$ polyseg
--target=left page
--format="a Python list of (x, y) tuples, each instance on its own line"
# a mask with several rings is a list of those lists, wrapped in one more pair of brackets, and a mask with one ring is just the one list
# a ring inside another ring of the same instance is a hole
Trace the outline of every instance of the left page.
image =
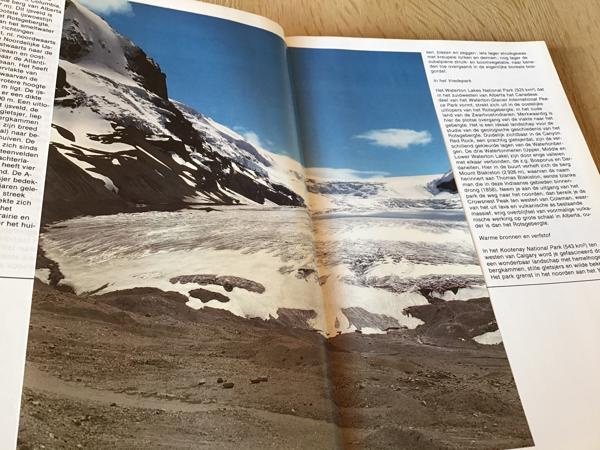
[[(270, 447), (275, 439), (278, 447), (335, 448), (337, 438), (329, 394), (323, 336), (313, 330), (323, 329), (322, 301), (315, 268), (310, 219), (304, 206), (305, 191), (288, 76), (285, 45), (280, 28), (266, 19), (193, 1), (100, 2), (66, 1), (49, 143), (47, 172), (35, 280), (27, 280), (33, 296), (18, 441), (19, 448), (79, 448)], [(1, 448), (13, 447), (16, 423), (7, 421)], [(5, 416), (17, 417), (19, 394), (15, 388)], [(25, 305), (21, 317), (12, 316), (13, 327), (27, 328)], [(23, 293), (20, 303), (29, 306), (30, 292)]]

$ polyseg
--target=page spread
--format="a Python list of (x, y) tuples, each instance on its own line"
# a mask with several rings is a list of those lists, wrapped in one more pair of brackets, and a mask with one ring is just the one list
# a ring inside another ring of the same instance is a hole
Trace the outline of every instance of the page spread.
[(0, 287), (6, 308), (2, 324), (0, 442), (2, 448), (261, 448), (552, 449), (597, 448), (600, 388), (594, 380), (600, 372), (597, 290), (600, 270), (598, 173), (565, 96), (544, 43), (493, 43), (287, 37), (279, 25), (255, 15), (194, 1), (13, 0), (0, 5), (0, 172), (1, 176)]

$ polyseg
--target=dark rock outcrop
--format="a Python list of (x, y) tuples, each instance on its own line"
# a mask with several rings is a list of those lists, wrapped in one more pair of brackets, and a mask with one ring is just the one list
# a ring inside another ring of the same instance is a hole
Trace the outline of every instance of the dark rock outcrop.
[[(79, 28), (79, 22), (75, 19), (70, 19), (66, 17), (63, 26), (63, 31), (61, 39), (60, 58), (70, 62), (75, 62), (87, 55), (90, 52), (93, 42), (82, 33)], [(69, 0), (67, 0), (65, 6), (65, 11), (76, 6)]]
[(55, 98), (60, 98), (68, 95), (66, 88), (68, 87), (66, 71), (62, 67), (58, 67), (56, 83), (55, 88)]
[(496, 331), (498, 328), (492, 306), (489, 298), (481, 298), (465, 301), (451, 301), (408, 307), (403, 312), (426, 322), (416, 328), (417, 334), (435, 339), (452, 340), (459, 339), (468, 340), (488, 332)]
[(243, 289), (252, 292), (261, 294), (265, 292), (265, 287), (261, 284), (244, 278), (233, 276), (220, 276), (209, 274), (197, 274), (195, 275), (183, 275), (171, 278), (169, 281), (173, 284), (181, 283), (182, 284), (187, 284), (191, 283), (201, 285), (218, 285), (223, 287), (226, 291), (230, 292), (235, 288)]
[(128, 312), (140, 316), (152, 317), (153, 316), (165, 316), (187, 321), (192, 321), (196, 320), (197, 312), (186, 305), (189, 300), (187, 296), (173, 291), (167, 292), (154, 288), (135, 288), (124, 290), (116, 291), (100, 295), (96, 295), (92, 297), (96, 303), (107, 305), (111, 306), (119, 310)]
[(216, 300), (222, 303), (227, 303), (230, 299), (226, 296), (220, 293), (201, 288), (197, 288), (189, 292), (189, 295), (194, 298), (196, 298), (202, 301), (202, 303), (206, 303), (212, 300)]
[(449, 171), (441, 177), (431, 182), (428, 187), (432, 193), (437, 194), (440, 192), (449, 192), (453, 194), (457, 194), (458, 190), (455, 178), (453, 172)]
[(279, 308), (277, 311), (278, 319), (269, 319), (277, 322), (282, 325), (287, 327), (305, 329), (313, 329), (309, 324), (309, 320), (313, 320), (318, 316), (314, 310), (308, 310), (289, 308)]
[(454, 177), (450, 179), (445, 181), (440, 182), (437, 186), (439, 190), (446, 191), (453, 193), (458, 193), (458, 189)]
[(147, 90), (154, 93), (164, 100), (168, 100), (167, 77), (161, 70), (158, 64), (146, 54), (143, 50), (138, 47), (132, 47), (126, 56), (128, 57), (129, 69), (133, 72), (138, 75), (138, 79)]
[(385, 330), (389, 328), (400, 328), (400, 325), (397, 319), (383, 314), (372, 313), (360, 307), (352, 307), (348, 308), (343, 308), (342, 311), (348, 320), (350, 325), (350, 326), (354, 325), (358, 331), (362, 330), (364, 328), (370, 328), (382, 330)]

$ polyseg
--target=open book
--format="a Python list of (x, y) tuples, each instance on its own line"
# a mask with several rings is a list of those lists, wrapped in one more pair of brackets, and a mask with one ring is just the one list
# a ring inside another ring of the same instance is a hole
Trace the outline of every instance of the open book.
[(204, 448), (425, 449), (597, 448), (600, 391), (593, 379), (600, 374), (596, 302), (600, 266), (598, 176), (543, 43), (482, 43), (286, 37), (279, 26), (261, 17), (193, 1), (14, 0), (1, 4), (0, 121), (2, 279), (0, 286), (6, 310), (2, 324), (2, 448), (55, 448)]

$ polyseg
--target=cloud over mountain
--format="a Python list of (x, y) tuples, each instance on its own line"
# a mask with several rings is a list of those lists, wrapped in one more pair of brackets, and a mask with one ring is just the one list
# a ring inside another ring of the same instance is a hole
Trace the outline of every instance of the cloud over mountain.
[(390, 129), (379, 129), (371, 130), (355, 136), (355, 138), (368, 141), (370, 144), (383, 147), (394, 148), (401, 150), (405, 150), (414, 145), (424, 145), (428, 144), (433, 140), (430, 132), (426, 130), (419, 131), (407, 129), (388, 128)]
[(121, 13), (128, 13), (132, 11), (131, 6), (128, 0), (79, 0), (80, 3), (86, 6), (92, 10), (98, 13), (104, 14)]

